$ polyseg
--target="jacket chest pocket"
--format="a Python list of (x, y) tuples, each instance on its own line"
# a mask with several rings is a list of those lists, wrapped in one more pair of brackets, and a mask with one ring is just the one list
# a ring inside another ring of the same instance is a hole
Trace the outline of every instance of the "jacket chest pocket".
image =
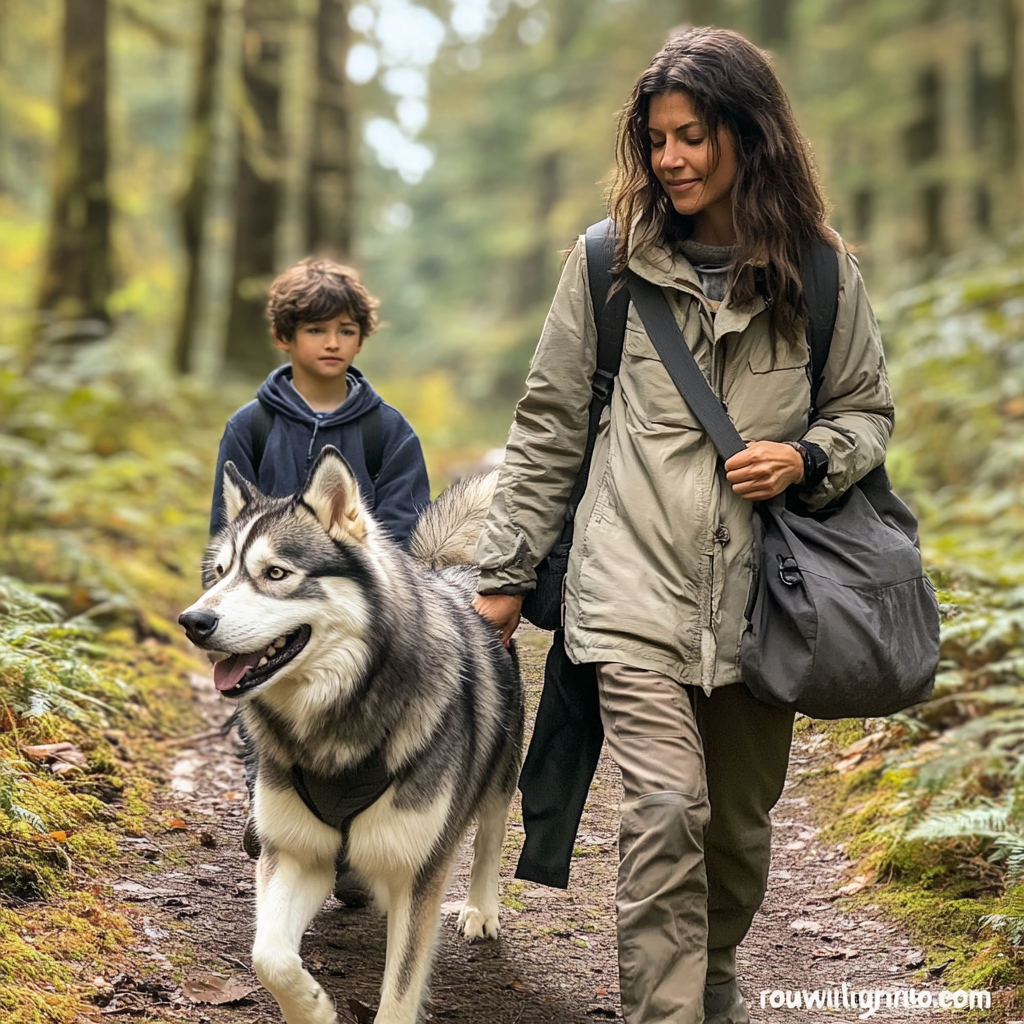
[(655, 424), (687, 429), (702, 429), (679, 392), (646, 333), (635, 329), (629, 324), (624, 335), (622, 364), (620, 370), (622, 392), (627, 406), (635, 417), (643, 423)]
[(757, 339), (747, 361), (747, 373), (741, 373), (729, 396), (729, 409), (742, 436), (749, 440), (780, 440), (798, 438), (806, 429), (810, 400), (808, 369), (809, 354), (805, 345), (779, 343), (776, 353), (769, 338), (763, 336)]

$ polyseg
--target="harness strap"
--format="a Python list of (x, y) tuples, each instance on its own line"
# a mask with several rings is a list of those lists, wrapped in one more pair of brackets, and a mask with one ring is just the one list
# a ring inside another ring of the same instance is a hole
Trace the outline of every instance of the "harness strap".
[(376, 802), (393, 783), (380, 751), (375, 751), (368, 758), (333, 775), (325, 776), (315, 773), (296, 764), (291, 768), (291, 780), (294, 788), (312, 814), (325, 824), (341, 831), (347, 837), (352, 820)]

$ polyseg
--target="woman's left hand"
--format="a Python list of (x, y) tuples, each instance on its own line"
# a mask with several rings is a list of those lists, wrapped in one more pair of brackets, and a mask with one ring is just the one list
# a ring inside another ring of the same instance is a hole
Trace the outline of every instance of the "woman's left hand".
[(725, 464), (727, 478), (736, 494), (750, 501), (764, 501), (779, 495), (791, 485), (804, 479), (804, 466), (801, 454), (788, 444), (766, 441), (750, 442), (746, 449), (731, 457)]

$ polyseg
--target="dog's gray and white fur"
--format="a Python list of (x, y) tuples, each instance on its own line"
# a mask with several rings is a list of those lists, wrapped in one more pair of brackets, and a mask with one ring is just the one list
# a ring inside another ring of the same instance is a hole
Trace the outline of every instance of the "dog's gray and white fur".
[(288, 1024), (333, 1024), (337, 1019), (331, 1000), (300, 963), (300, 939), (332, 887), (343, 834), (314, 815), (292, 785), (292, 766), (326, 777), (381, 752), (391, 782), (382, 796), (350, 822), (345, 852), (349, 865), (369, 886), (388, 917), (386, 964), (376, 1024), (414, 1024), (421, 1010), (446, 881), (456, 847), (475, 818), (478, 823), (469, 893), (458, 922), (468, 940), (498, 935), (498, 874), (508, 806), (517, 781), (522, 745), (523, 701), (516, 663), (495, 632), (471, 607), (476, 579), (471, 552), (494, 486), (493, 475), (454, 485), (423, 513), (408, 554), (385, 536), (362, 503), (354, 477), (336, 449), (324, 448), (301, 494), (284, 500), (263, 496), (227, 463), (224, 482), (227, 525), (211, 542), (204, 565), (205, 594), (180, 618), (193, 643), (229, 654), (214, 676), (225, 695), (240, 698), (243, 720), (260, 758), (252, 812), (263, 852), (257, 864), (257, 913), (253, 960), (257, 975), (278, 1001)]

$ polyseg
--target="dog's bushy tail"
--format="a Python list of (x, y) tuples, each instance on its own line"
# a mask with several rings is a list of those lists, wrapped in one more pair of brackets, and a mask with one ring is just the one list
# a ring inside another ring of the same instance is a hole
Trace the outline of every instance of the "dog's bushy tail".
[(462, 478), (444, 490), (433, 503), (424, 510), (416, 524), (410, 541), (409, 552), (416, 559), (432, 569), (442, 569), (450, 566), (471, 564), (481, 529), (495, 491), (498, 474), (497, 470), (488, 473)]

